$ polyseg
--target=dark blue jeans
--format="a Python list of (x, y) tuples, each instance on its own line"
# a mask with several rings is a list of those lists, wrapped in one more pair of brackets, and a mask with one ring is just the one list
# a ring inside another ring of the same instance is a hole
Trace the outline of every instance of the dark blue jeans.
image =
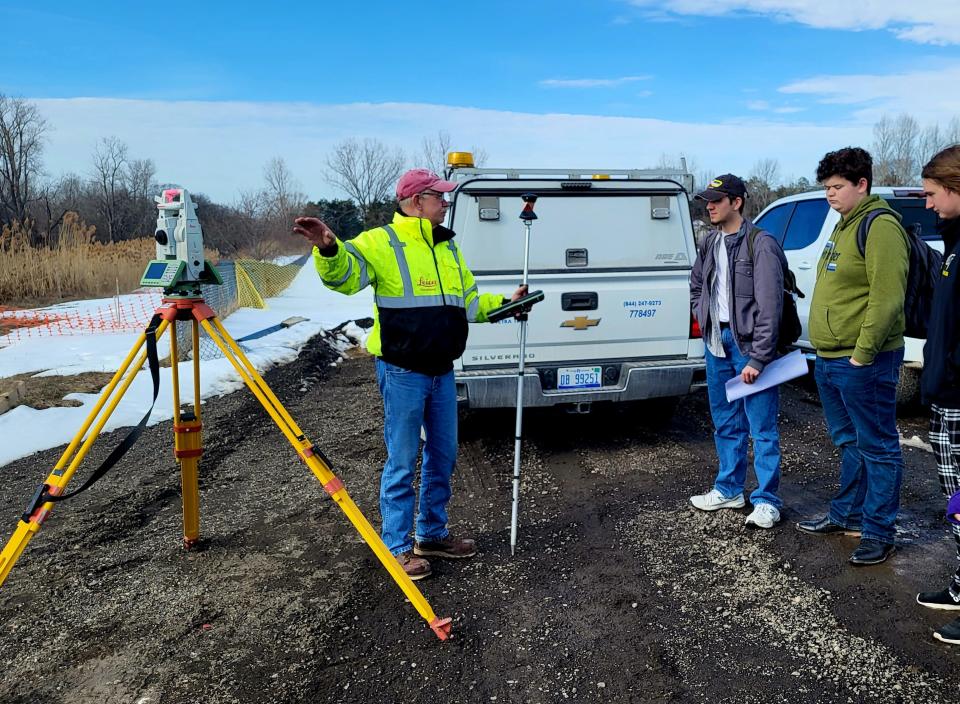
[(862, 538), (894, 544), (895, 528), (904, 466), (896, 423), (896, 386), (905, 350), (901, 349), (878, 353), (871, 365), (860, 367), (853, 366), (848, 357), (829, 359), (818, 356), (815, 365), (815, 376), (824, 413), (833, 444), (841, 450), (839, 489), (831, 503), (829, 520), (848, 528), (862, 527)]
[(421, 425), (426, 433), (420, 478), (419, 509), (416, 519), (415, 535), (418, 542), (443, 539), (448, 535), (446, 506), (451, 496), (451, 479), (457, 456), (457, 404), (453, 370), (441, 376), (430, 376), (408, 370), (385, 362), (378, 358), (376, 364), (378, 383), (384, 402), (384, 435), (388, 457), (381, 476), (380, 505), (382, 522), (381, 537), (391, 553), (397, 555), (412, 549), (411, 530), (414, 526), (415, 494), (413, 485), (417, 464)]
[(747, 470), (748, 437), (753, 437), (754, 453), (754, 466), (759, 487), (750, 496), (751, 504), (768, 503), (779, 509), (783, 504), (777, 493), (779, 487), (781, 456), (777, 421), (780, 390), (776, 386), (729, 403), (726, 399), (725, 383), (742, 372), (749, 359), (740, 353), (729, 329), (723, 329), (721, 337), (726, 357), (720, 358), (705, 350), (709, 402), (715, 430), (714, 436), (719, 463), (719, 469), (714, 486), (725, 498), (731, 498), (743, 492)]

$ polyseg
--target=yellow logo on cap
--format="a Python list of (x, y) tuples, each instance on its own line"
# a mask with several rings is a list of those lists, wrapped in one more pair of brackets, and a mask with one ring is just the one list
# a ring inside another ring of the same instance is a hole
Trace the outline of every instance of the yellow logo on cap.
[(714, 180), (710, 182), (709, 187), (712, 188), (717, 188), (722, 186), (723, 182), (719, 179), (714, 179)]

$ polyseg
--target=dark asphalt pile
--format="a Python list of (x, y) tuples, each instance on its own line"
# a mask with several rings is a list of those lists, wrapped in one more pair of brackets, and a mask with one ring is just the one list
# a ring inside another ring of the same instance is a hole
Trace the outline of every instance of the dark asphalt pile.
[[(705, 515), (688, 508), (687, 496), (708, 489), (715, 467), (706, 396), (690, 395), (670, 414), (664, 404), (636, 404), (580, 416), (551, 411), (526, 413), (519, 553), (509, 556), (513, 412), (470, 412), (461, 419), (461, 457), (451, 509), (452, 529), (478, 537), (479, 555), (469, 561), (435, 561), (433, 577), (418, 584), (438, 615), (454, 617), (452, 640), (438, 641), (249, 392), (208, 400), (204, 408), (205, 453), (201, 463), (201, 547), (188, 553), (181, 548), (181, 509), (170, 422), (149, 428), (128, 456), (92, 489), (56, 509), (0, 589), (0, 702), (176, 702), (225, 702), (934, 702), (955, 700), (960, 684), (960, 650), (933, 641), (930, 631), (950, 618), (914, 604), (915, 591), (943, 587), (955, 564), (931, 454), (908, 448), (898, 551), (884, 566), (856, 569), (845, 563), (855, 538), (816, 539), (796, 533), (791, 523), (822, 510), (835, 485), (837, 457), (827, 438), (814, 387), (804, 382), (784, 389), (781, 426), (784, 451), (784, 523), (774, 531), (747, 531), (742, 524), (748, 510)], [(381, 408), (370, 357), (340, 357), (323, 338), (314, 338), (294, 363), (269, 371), (264, 377), (309, 437), (329, 457), (360, 509), (377, 525), (377, 486), (384, 457)], [(57, 460), (62, 447), (2, 467), (0, 511), (9, 535), (34, 489)], [(101, 437), (85, 467), (93, 467), (123, 435)], [(900, 420), (904, 436), (924, 435), (925, 418), (920, 414)]]

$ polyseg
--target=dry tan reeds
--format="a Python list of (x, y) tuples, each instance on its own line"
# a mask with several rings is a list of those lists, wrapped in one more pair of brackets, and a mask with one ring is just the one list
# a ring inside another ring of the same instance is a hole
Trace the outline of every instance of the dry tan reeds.
[[(109, 297), (119, 291), (124, 294), (137, 288), (147, 262), (156, 255), (156, 246), (152, 237), (106, 244), (92, 241), (94, 228), (83, 223), (75, 213), (68, 213), (61, 224), (57, 244), (52, 247), (31, 247), (28, 232), (18, 225), (4, 226), (0, 235), (0, 305), (28, 305), (58, 300), (91, 297)], [(207, 251), (208, 258), (215, 258), (215, 253)]]

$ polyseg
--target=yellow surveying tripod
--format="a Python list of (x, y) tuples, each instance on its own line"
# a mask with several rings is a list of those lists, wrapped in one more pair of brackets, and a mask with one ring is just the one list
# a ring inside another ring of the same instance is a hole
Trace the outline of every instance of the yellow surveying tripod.
[[(66, 495), (65, 488), (147, 359), (149, 360), (155, 403), (159, 387), (159, 363), (157, 357), (157, 341), (169, 328), (173, 401), (174, 454), (180, 465), (183, 503), (184, 547), (189, 549), (199, 540), (199, 500), (198, 465), (202, 450), (201, 431), (199, 331), (201, 327), (222, 352), (298, 454), (360, 534), (412, 604), (442, 641), (450, 637), (451, 618), (439, 618), (348, 494), (341, 480), (334, 474), (326, 457), (311, 443), (201, 296), (199, 281), (221, 282), (216, 270), (202, 259), (202, 242), (196, 259), (192, 247), (201, 234), (189, 196), (182, 188), (164, 190), (157, 233), (158, 252), (167, 247), (167, 230), (176, 232), (169, 247), (173, 255), (149, 263), (141, 284), (165, 287), (167, 294), (149, 326), (139, 337), (44, 483), (38, 488), (12, 535), (0, 553), (0, 587), (15, 563), (57, 502), (82, 491), (106, 472), (136, 440), (148, 420), (152, 407), (140, 422), (80, 488)], [(177, 332), (177, 321), (190, 321), (192, 328), (194, 397), (192, 412), (180, 410)], [(162, 230), (164, 210), (174, 213)], [(191, 252), (184, 252), (185, 243), (192, 240)], [(187, 265), (197, 268), (192, 273)]]
[[(202, 453), (201, 432), (199, 326), (203, 329), (226, 357), (296, 451), (345, 514), (422, 617), (442, 641), (450, 635), (451, 619), (437, 617), (423, 595), (410, 579), (348, 494), (342, 481), (334, 474), (326, 457), (314, 447), (210, 308), (201, 298), (165, 299), (155, 318), (159, 322), (142, 333), (44, 483), (37, 491), (11, 538), (0, 553), (0, 586), (4, 582), (14, 564), (48, 516), (58, 498), (63, 498), (68, 483), (151, 352), (155, 353), (156, 342), (169, 327), (173, 400), (174, 453), (180, 465), (183, 503), (184, 546), (191, 548), (199, 539), (199, 503), (198, 464)], [(193, 411), (181, 413), (179, 397), (177, 321), (192, 321), (193, 335)]]

